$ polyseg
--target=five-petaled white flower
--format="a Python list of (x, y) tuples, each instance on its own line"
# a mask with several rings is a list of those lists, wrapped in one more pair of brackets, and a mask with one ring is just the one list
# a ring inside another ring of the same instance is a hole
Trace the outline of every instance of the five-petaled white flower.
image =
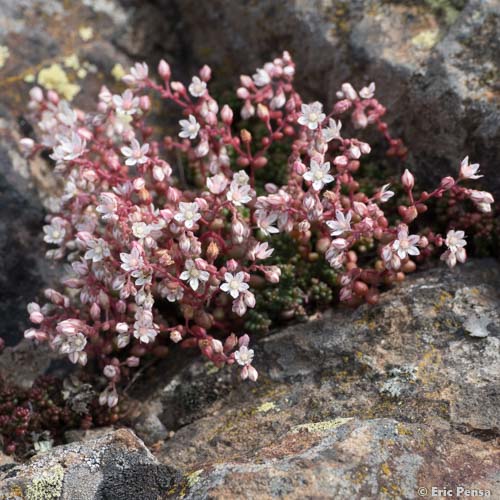
[(259, 259), (262, 260), (266, 259), (271, 256), (275, 249), (269, 247), (267, 241), (262, 243), (258, 243), (248, 252), (248, 256), (251, 260), (255, 260)]
[(64, 218), (56, 217), (52, 220), (50, 225), (46, 225), (42, 228), (45, 233), (44, 240), (46, 243), (57, 244), (61, 244), (64, 240), (66, 234), (65, 223)]
[(230, 188), (226, 194), (227, 199), (232, 202), (236, 206), (240, 206), (247, 203), (252, 199), (249, 193), (250, 193), (251, 187), (248, 185), (241, 185), (234, 181), (230, 183)]
[(128, 84), (136, 84), (145, 80), (148, 78), (148, 67), (146, 63), (135, 63), (135, 65), (130, 68), (130, 72), (121, 79)]
[(49, 156), (56, 161), (61, 161), (63, 160), (68, 161), (73, 160), (82, 155), (85, 150), (86, 145), (86, 141), (80, 137), (76, 132), (72, 132), (70, 138), (62, 135), (57, 135), (56, 138), (58, 145), (54, 147), (53, 154)]
[(461, 248), (465, 247), (467, 243), (464, 238), (465, 234), (464, 231), (458, 230), (460, 231), (450, 230), (447, 234), (445, 241), (446, 246), (452, 251), (455, 252)]
[(112, 100), (117, 112), (122, 113), (126, 115), (132, 115), (138, 112), (139, 104), (140, 102), (139, 97), (134, 96), (132, 90), (128, 89), (121, 95), (113, 95)]
[(255, 73), (252, 77), (254, 82), (256, 86), (261, 87), (265, 86), (271, 82), (271, 78), (269, 74), (266, 70), (262, 68), (258, 68)]
[(200, 129), (200, 125), (196, 119), (193, 115), (189, 115), (188, 120), (180, 120), (179, 123), (182, 128), (178, 135), (182, 138), (188, 138), (192, 140), (196, 138)]
[(315, 160), (311, 160), (310, 166), (310, 170), (309, 170), (303, 174), (303, 178), (307, 181), (312, 182), (313, 190), (319, 191), (327, 184), (334, 180), (334, 176), (329, 174), (330, 168), (330, 163), (326, 162), (322, 164), (319, 163)]
[(149, 236), (150, 235), (153, 228), (152, 226), (141, 221), (133, 223), (132, 227), (132, 231), (135, 237), (139, 239), (143, 239)]
[(257, 225), (262, 232), (266, 235), (274, 234), (279, 233), (279, 229), (273, 225), (278, 219), (278, 214), (274, 212), (268, 213), (261, 210), (257, 210), (255, 214), (256, 220)]
[(201, 214), (199, 212), (199, 207), (197, 203), (193, 202), (192, 203), (186, 202), (179, 202), (179, 212), (174, 215), (174, 219), (181, 224), (182, 222), (187, 229), (192, 229), (195, 223), (201, 218)]
[(249, 284), (244, 282), (245, 277), (244, 273), (240, 271), (234, 275), (230, 273), (225, 273), (224, 278), (226, 282), (220, 286), (221, 290), (227, 293), (235, 299), (242, 293), (249, 289)]
[(122, 262), (121, 268), (129, 272), (137, 270), (142, 268), (144, 264), (140, 249), (136, 246), (134, 246), (129, 254), (127, 253), (120, 253), (120, 258)]
[(461, 161), (460, 172), (460, 176), (465, 179), (477, 179), (483, 177), (483, 175), (478, 175), (480, 165), (476, 163), (477, 164), (469, 164), (469, 157), (467, 156)]
[(250, 365), (252, 361), (254, 356), (254, 352), (253, 349), (248, 349), (248, 347), (244, 345), (240, 347), (238, 351), (235, 351), (234, 355), (235, 359), (239, 365), (244, 366)]
[(187, 259), (185, 263), (185, 270), (181, 273), (180, 278), (182, 280), (187, 281), (191, 288), (195, 291), (198, 289), (200, 282), (204, 282), (208, 281), (209, 277), (209, 273), (207, 271), (201, 270), (196, 267), (196, 263), (191, 259)]
[(334, 119), (330, 118), (329, 121), (329, 126), (323, 129), (322, 130), (322, 134), (323, 138), (327, 143), (334, 139), (341, 139), (340, 133), (341, 127), (342, 129), (342, 124), (340, 120), (336, 123)]
[(326, 224), (331, 230), (331, 236), (337, 236), (341, 235), (345, 232), (351, 231), (351, 224), (352, 212), (349, 210), (345, 216), (344, 213), (337, 209), (336, 212), (336, 220), (327, 221)]
[(404, 259), (410, 255), (415, 256), (420, 254), (420, 252), (416, 245), (417, 245), (421, 238), (417, 235), (409, 235), (407, 229), (400, 229), (398, 232), (397, 238), (392, 244), (392, 249), (397, 255), (400, 259)]
[(149, 152), (149, 144), (145, 144), (141, 146), (139, 142), (134, 138), (131, 141), (131, 148), (126, 146), (122, 147), (121, 150), (122, 154), (127, 158), (125, 164), (129, 166), (133, 166), (137, 164), (143, 164), (147, 162), (149, 158), (145, 155)]
[(375, 93), (375, 83), (371, 82), (367, 87), (363, 87), (359, 92), (359, 96), (364, 99), (372, 99)]
[(212, 177), (208, 177), (206, 182), (209, 189), (213, 194), (220, 194), (226, 189), (228, 182), (228, 178), (224, 174), (220, 173)]
[(116, 212), (118, 207), (118, 201), (116, 196), (113, 193), (105, 192), (100, 194), (99, 200), (100, 204), (96, 207), (96, 211), (100, 213), (103, 220), (116, 220), (117, 218)]
[(88, 241), (87, 245), (89, 248), (85, 254), (85, 259), (88, 259), (95, 263), (100, 261), (104, 258), (110, 256), (110, 250), (108, 245), (106, 241), (101, 238), (97, 239), (93, 239)]
[(301, 114), (298, 119), (298, 123), (302, 125), (307, 126), (311, 130), (316, 130), (321, 123), (322, 123), (326, 116), (322, 111), (324, 106), (319, 102), (317, 101), (310, 104), (302, 104), (301, 109)]
[(190, 93), (193, 97), (199, 97), (203, 96), (206, 92), (207, 86), (207, 84), (198, 77), (194, 76), (191, 83), (188, 88), (188, 89)]

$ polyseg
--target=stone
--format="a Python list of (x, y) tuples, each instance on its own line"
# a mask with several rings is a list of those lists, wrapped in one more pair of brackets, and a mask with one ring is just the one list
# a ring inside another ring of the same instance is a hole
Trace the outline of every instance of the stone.
[(25, 498), (29, 500), (48, 500), (52, 499), (71, 500), (125, 500), (139, 498), (146, 500), (154, 500), (164, 498), (179, 476), (176, 470), (159, 463), (139, 439), (129, 429), (119, 429), (96, 438), (53, 448), (47, 452), (35, 455), (28, 463), (0, 468), (0, 498)]
[[(164, 464), (181, 468), (186, 475), (176, 486), (176, 495), (185, 494), (186, 498), (325, 497), (409, 498), (416, 495), (416, 488), (440, 484), (463, 485), (465, 476), (470, 487), (493, 490), (498, 478), (496, 440), (499, 436), (500, 328), (500, 264), (491, 260), (472, 260), (455, 270), (439, 267), (410, 275), (404, 283), (382, 294), (380, 304), (351, 310), (338, 308), (317, 319), (295, 325), (265, 337), (253, 345), (259, 378), (256, 384), (243, 382), (229, 369), (217, 370), (199, 360), (191, 362), (163, 384), (150, 373), (146, 383), (135, 388), (135, 397), (142, 396), (136, 406), (149, 409), (132, 425), (149, 442), (156, 441), (142, 434), (145, 419), (161, 421), (169, 437), (155, 444), (155, 455)], [(488, 336), (475, 337), (470, 334), (470, 318), (482, 318)], [(164, 376), (164, 369), (158, 367), (158, 377)]]
[(371, 81), (376, 82), (378, 97), (388, 109), (387, 119), (394, 134), (403, 138), (411, 153), (409, 166), (429, 185), (444, 176), (456, 173), (461, 160), (467, 155), (475, 162), (479, 162), (486, 177), (485, 187), (500, 195), (500, 180), (496, 173), (500, 158), (500, 112), (498, 90), (499, 72), (500, 6), (497, 0), (426, 0), (420, 3), (397, 0), (313, 0), (250, 2), (242, 0), (217, 0), (201, 3), (194, 0), (154, 0), (166, 12), (179, 13), (177, 28), (180, 37), (189, 48), (192, 69), (206, 62), (213, 67), (215, 79), (235, 81), (239, 73), (252, 74), (252, 70), (288, 49), (297, 63), (296, 83), (306, 99), (323, 101), (330, 105), (341, 84), (348, 80), (359, 88)]

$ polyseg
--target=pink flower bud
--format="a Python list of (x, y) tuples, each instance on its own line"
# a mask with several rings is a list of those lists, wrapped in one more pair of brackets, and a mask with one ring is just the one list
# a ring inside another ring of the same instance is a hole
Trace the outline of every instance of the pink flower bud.
[(210, 80), (212, 72), (210, 67), (208, 65), (204, 65), (201, 69), (199, 73), (202, 80), (206, 82)]
[(33, 149), (35, 144), (33, 140), (33, 139), (25, 137), (26, 138), (22, 138), (19, 142), (21, 151), (25, 154), (29, 154), (31, 153)]
[(452, 177), (448, 176), (444, 178), (441, 181), (440, 185), (442, 188), (447, 190), (452, 188), (455, 184), (455, 180)]
[(244, 346), (248, 347), (250, 340), (250, 336), (249, 338), (248, 334), (244, 334), (239, 338), (238, 343), (240, 347), (243, 346)]
[(401, 178), (402, 184), (407, 190), (412, 190), (414, 186), (414, 177), (408, 169), (405, 169), (405, 170)]
[(270, 120), (269, 119), (269, 109), (264, 105), (260, 103), (257, 106), (257, 114), (260, 119), (264, 121)]
[(119, 323), (117, 323), (115, 328), (118, 333), (123, 334), (128, 332), (129, 328), (127, 324), (128, 323), (121, 322)]
[(344, 113), (346, 111), (351, 108), (352, 104), (351, 100), (346, 99), (342, 99), (344, 100), (339, 101), (335, 104), (333, 109), (333, 113), (337, 115)]
[(29, 94), (31, 99), (35, 101), (40, 103), (43, 101), (44, 97), (42, 89), (39, 87), (34, 87), (30, 90)]
[(131, 367), (135, 367), (139, 366), (140, 362), (140, 359), (136, 356), (131, 356), (127, 358), (126, 362), (127, 366)]
[(240, 77), (240, 81), (243, 87), (244, 87), (248, 88), (253, 87), (253, 82), (252, 78), (246, 75), (241, 75)]
[(151, 107), (151, 102), (149, 96), (146, 95), (142, 95), (139, 100), (139, 104), (140, 108), (144, 111), (148, 111)]
[(243, 368), (247, 368), (248, 376), (248, 377), (251, 381), (256, 382), (258, 378), (258, 373), (256, 369), (253, 366), (249, 365), (246, 367)]
[(227, 269), (229, 272), (233, 272), (237, 270), (238, 266), (238, 262), (236, 260), (232, 259), (231, 259), (227, 261), (226, 265)]
[(161, 77), (165, 80), (169, 79), (171, 75), (171, 70), (169, 65), (166, 61), (162, 59), (159, 63), (158, 68), (158, 72)]
[(170, 84), (173, 91), (179, 93), (185, 93), (185, 87), (181, 82), (175, 81)]
[(250, 93), (249, 92), (246, 88), (242, 87), (240, 87), (239, 89), (238, 87), (236, 94), (238, 98), (246, 100), (247, 99), (250, 97)]
[(37, 312), (35, 311), (31, 313), (29, 317), (31, 322), (37, 324), (39, 324), (43, 322), (44, 318), (43, 314), (41, 312)]
[(212, 339), (211, 341), (212, 345), (212, 348), (214, 352), (219, 354), (223, 353), (223, 345), (221, 341), (216, 339)]
[(98, 304), (97, 303), (93, 303), (90, 309), (90, 314), (93, 320), (95, 321), (100, 319), (101, 310)]
[(224, 105), (221, 111), (221, 116), (223, 123), (230, 126), (233, 120), (233, 112), (229, 106), (228, 105)]
[(293, 169), (295, 173), (302, 176), (307, 170), (307, 168), (305, 164), (299, 160), (296, 160), (293, 165)]
[(343, 155), (342, 155), (334, 158), (333, 163), (338, 167), (345, 167), (348, 165), (349, 161), (347, 157)]
[(356, 109), (352, 115), (352, 121), (355, 128), (359, 129), (363, 129), (367, 127), (368, 123), (368, 119), (366, 115), (362, 109)]

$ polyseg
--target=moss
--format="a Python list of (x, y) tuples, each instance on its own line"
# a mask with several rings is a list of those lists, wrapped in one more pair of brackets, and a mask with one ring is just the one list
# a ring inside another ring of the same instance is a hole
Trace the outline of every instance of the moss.
[(26, 495), (26, 500), (48, 500), (60, 498), (63, 483), (64, 471), (63, 467), (59, 464), (47, 470), (42, 471), (39, 475), (34, 478), (27, 488)]

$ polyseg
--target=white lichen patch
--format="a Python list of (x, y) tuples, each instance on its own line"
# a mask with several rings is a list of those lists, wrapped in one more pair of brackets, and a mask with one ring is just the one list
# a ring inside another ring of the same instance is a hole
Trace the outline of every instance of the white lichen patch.
[(435, 46), (439, 39), (439, 30), (435, 29), (430, 30), (426, 30), (421, 32), (417, 35), (412, 38), (411, 41), (412, 45), (421, 50), (428, 50)]
[(26, 495), (26, 500), (53, 500), (60, 498), (63, 484), (64, 470), (61, 465), (58, 464), (48, 469), (43, 470), (36, 474), (27, 488)]
[(86, 26), (81, 26), (79, 29), (79, 35), (81, 39), (85, 42), (86, 42), (92, 39), (94, 34), (93, 29), (92, 27)]
[(255, 411), (255, 412), (260, 413), (266, 413), (274, 409), (276, 409), (276, 406), (274, 402), (266, 402), (257, 407)]

